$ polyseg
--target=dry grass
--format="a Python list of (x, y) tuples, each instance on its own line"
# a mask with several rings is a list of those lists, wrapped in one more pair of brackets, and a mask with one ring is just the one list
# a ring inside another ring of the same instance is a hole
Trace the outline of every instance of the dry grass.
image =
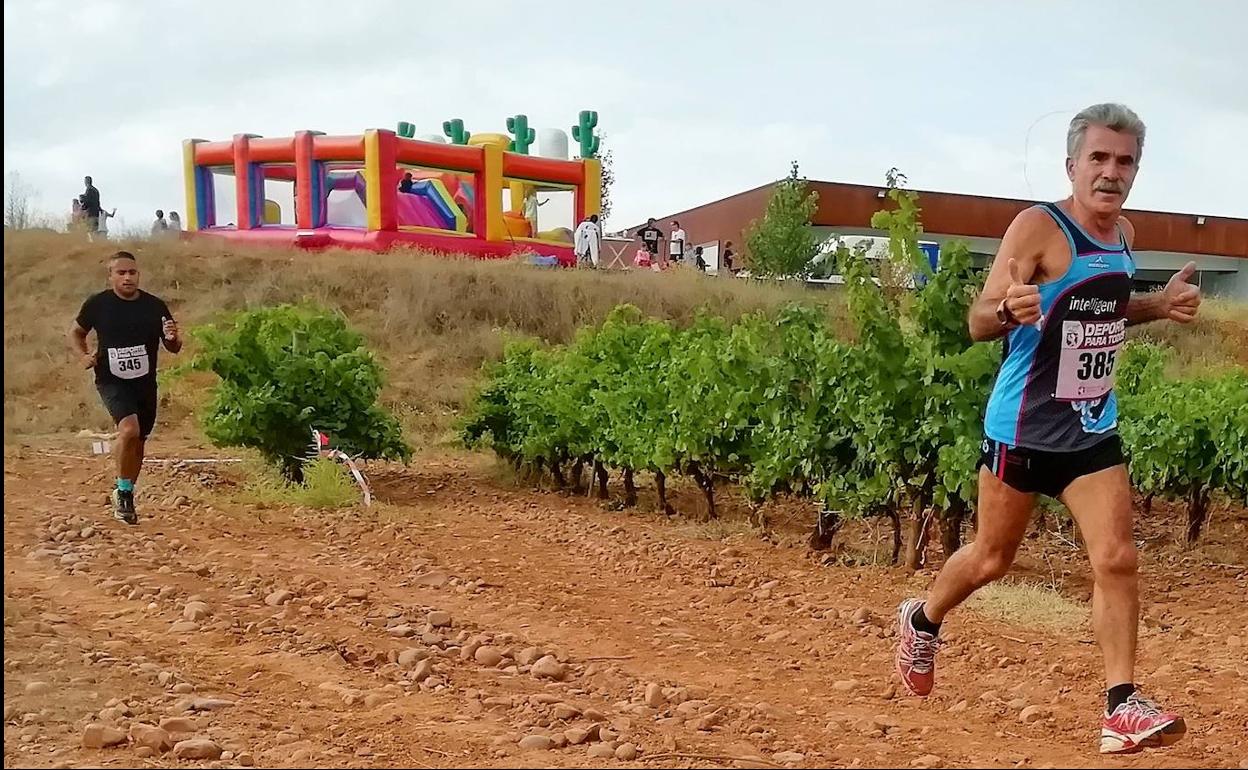
[(295, 484), (284, 478), (268, 464), (260, 463), (250, 466), (253, 478), (239, 497), (246, 502), (257, 502), (267, 505), (335, 509), (361, 504), (362, 492), (345, 466), (329, 459), (319, 459), (305, 465), (303, 484)]
[[(5, 437), (107, 427), (107, 416), (100, 407), (88, 374), (77, 367), (64, 333), (85, 297), (104, 288), (104, 260), (114, 249), (125, 248), (138, 256), (144, 287), (168, 300), (185, 328), (245, 307), (309, 300), (341, 310), (381, 356), (389, 376), (383, 399), (397, 412), (417, 447), (442, 440), (484, 362), (496, 358), (510, 335), (531, 335), (553, 342), (568, 342), (578, 327), (601, 320), (618, 303), (631, 302), (650, 315), (687, 324), (701, 307), (730, 318), (796, 301), (820, 305), (839, 316), (839, 294), (711, 278), (688, 271), (669, 274), (543, 270), (515, 262), (448, 259), (405, 250), (382, 254), (339, 250), (311, 253), (283, 249), (243, 248), (215, 240), (89, 243), (80, 238), (44, 231), (5, 232)], [(161, 423), (180, 425), (202, 401), (211, 377), (197, 376), (173, 382), (166, 389)]]
[(1196, 374), (1213, 373), (1232, 367), (1248, 368), (1248, 304), (1220, 298), (1202, 301), (1200, 319), (1194, 324), (1157, 323), (1133, 328), (1130, 335), (1172, 347), (1176, 353), (1168, 365), (1168, 375), (1176, 377), (1190, 377)]
[(1047, 628), (1055, 630), (1075, 630), (1088, 624), (1090, 614), (1088, 608), (1067, 598), (1050, 586), (1015, 580), (1005, 580), (987, 585), (974, 594), (967, 607), (979, 615), (1033, 628)]

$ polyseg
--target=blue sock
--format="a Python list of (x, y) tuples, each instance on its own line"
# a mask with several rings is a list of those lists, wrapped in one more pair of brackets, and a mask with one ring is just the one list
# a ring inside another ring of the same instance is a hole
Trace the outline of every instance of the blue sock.
[(123, 478), (117, 478), (117, 489), (126, 492), (134, 492), (134, 484), (131, 480)]

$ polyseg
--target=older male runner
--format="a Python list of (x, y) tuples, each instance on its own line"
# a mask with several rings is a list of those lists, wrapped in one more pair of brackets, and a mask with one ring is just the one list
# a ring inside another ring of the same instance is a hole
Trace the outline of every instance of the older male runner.
[(915, 695), (927, 695), (933, 687), (939, 628), (946, 615), (981, 587), (1007, 573), (1026, 530), (1038, 492), (1060, 499), (1069, 509), (1083, 535), (1094, 576), (1093, 623), (1106, 668), (1107, 704), (1102, 723), (1101, 752), (1115, 753), (1174, 742), (1186, 731), (1184, 719), (1138, 694), (1134, 683), (1138, 617), (1137, 555), (1132, 536), (1133, 512), (1129, 479), (1116, 427), (1118, 409), (1113, 389), (1116, 360), (1128, 325), (1164, 319), (1187, 323), (1195, 318), (1200, 301), (1199, 288), (1187, 282), (1196, 269), (1189, 261), (1159, 293), (1132, 294), (1134, 228), (1121, 212), (1137, 173), (1146, 127), (1133, 111), (1119, 104), (1098, 104), (1081, 111), (1069, 124), (1066, 167), (1073, 194), (1063, 201), (1038, 205), (1021, 212), (1008, 228), (981, 295), (971, 308), (968, 321), (971, 335), (977, 342), (1004, 337), (1005, 355), (988, 405), (979, 480), (978, 528), (975, 541), (956, 552), (939, 572), (926, 600), (910, 599), (900, 605), (896, 667), (906, 687)]

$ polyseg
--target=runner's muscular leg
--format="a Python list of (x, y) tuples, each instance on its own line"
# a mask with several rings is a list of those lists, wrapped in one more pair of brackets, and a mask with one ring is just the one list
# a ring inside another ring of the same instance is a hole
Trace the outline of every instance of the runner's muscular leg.
[(1104, 658), (1108, 686), (1133, 682), (1139, 613), (1137, 552), (1133, 539), (1133, 513), (1129, 479), (1125, 466), (1119, 465), (1075, 479), (1061, 496), (1079, 527), (1086, 545), (1094, 577), (1092, 616), (1095, 633)]
[(146, 438), (141, 437), (137, 444), (136, 456), (134, 464), (134, 481), (137, 483), (143, 464), (145, 458)]
[(1003, 576), (1012, 564), (1018, 547), (1024, 537), (1034, 506), (1035, 494), (1018, 492), (981, 466), (979, 477), (978, 527), (975, 540), (957, 551), (945, 564), (938, 575), (924, 606), (924, 613), (929, 620), (939, 624), (946, 614), (961, 603), (977, 589)]
[(118, 429), (116, 456), (118, 472), (117, 477), (127, 479), (133, 482), (137, 480), (143, 459), (143, 441), (141, 434), (139, 419), (135, 413), (125, 417), (116, 424)]

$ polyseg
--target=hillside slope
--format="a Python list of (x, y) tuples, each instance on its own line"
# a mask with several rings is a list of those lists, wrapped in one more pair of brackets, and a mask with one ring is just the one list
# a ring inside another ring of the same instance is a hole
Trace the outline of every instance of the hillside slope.
[[(107, 427), (88, 377), (69, 353), (64, 333), (84, 298), (105, 287), (105, 258), (121, 247), (138, 256), (144, 288), (167, 299), (185, 329), (239, 308), (286, 302), (311, 301), (340, 310), (380, 355), (389, 373), (384, 399), (398, 413), (411, 439), (418, 445), (442, 439), (484, 362), (497, 357), (510, 335), (532, 335), (554, 343), (568, 341), (580, 326), (598, 322), (618, 303), (631, 302), (650, 315), (686, 324), (702, 308), (730, 318), (796, 301), (821, 305), (836, 319), (843, 315), (840, 293), (705, 276), (691, 271), (610, 273), (539, 269), (518, 262), (458, 260), (407, 251), (378, 254), (335, 250), (318, 253), (271, 249), (241, 249), (209, 240), (89, 243), (78, 237), (44, 231), (5, 232), (4, 244), (5, 356), (5, 436)], [(1160, 323), (1134, 331), (1173, 345), (1180, 352), (1171, 368), (1180, 375), (1232, 365), (1248, 367), (1248, 306), (1207, 301), (1200, 320), (1188, 327)], [(200, 377), (178, 380), (169, 386), (162, 422), (177, 425), (201, 402), (210, 379)], [(161, 368), (173, 365), (166, 355)]]

